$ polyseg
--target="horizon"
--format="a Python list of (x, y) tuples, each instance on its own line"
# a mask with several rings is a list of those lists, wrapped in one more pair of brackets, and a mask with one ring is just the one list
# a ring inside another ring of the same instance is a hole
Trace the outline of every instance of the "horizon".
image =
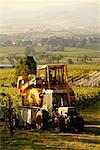
[(0, 11), (0, 34), (24, 32), (29, 31), (35, 28), (43, 30), (43, 29), (60, 30), (80, 29), (85, 30), (83, 29), (94, 28), (98, 30), (96, 31), (99, 31), (100, 23), (99, 24), (100, 17), (99, 4), (99, 0), (20, 0), (1, 0)]

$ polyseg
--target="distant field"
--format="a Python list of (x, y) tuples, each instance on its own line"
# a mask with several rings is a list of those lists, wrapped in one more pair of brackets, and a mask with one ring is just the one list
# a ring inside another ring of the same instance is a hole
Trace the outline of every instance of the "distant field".
[(0, 56), (5, 56), (5, 57), (9, 55), (7, 54), (16, 54), (22, 56), (23, 56), (23, 55), (25, 52), (25, 47), (16, 47), (12, 46), (14, 47), (10, 46), (6, 46), (8, 47), (0, 47)]
[(65, 52), (60, 51), (56, 52), (47, 52), (48, 55), (60, 55), (66, 57), (84, 57), (84, 55), (89, 56), (87, 57), (96, 58), (94, 57), (100, 58), (100, 51), (98, 50), (91, 50), (79, 51), (77, 48), (77, 52), (75, 49), (75, 51), (73, 50), (72, 52), (72, 48), (70, 52), (70, 50), (68, 51), (63, 51)]
[[(89, 51), (99, 51), (100, 49), (92, 48), (80, 48), (68, 47), (64, 47), (64, 52), (82, 52), (86, 51), (84, 52)], [(42, 49), (45, 49), (46, 51), (47, 47), (45, 46), (46, 47), (42, 46), (35, 46), (36, 53), (37, 52), (41, 52)]]
[[(87, 55), (88, 57), (97, 58), (95, 57), (100, 58), (100, 50), (94, 49), (90, 49), (78, 48), (66, 47), (65, 46), (64, 51), (60, 51), (54, 52), (55, 51), (45, 53), (48, 55), (52, 55), (50, 56), (55, 55), (61, 55), (65, 57), (74, 57), (72, 58), (77, 57), (84, 57), (82, 56)], [(0, 56), (7, 56), (9, 54), (16, 54), (22, 56), (24, 55), (25, 51), (25, 47), (15, 47), (9, 46), (7, 47), (0, 47)], [(34, 48), (36, 53), (40, 53), (43, 49), (43, 46), (35, 46), (35, 48)], [(46, 49), (45, 47), (44, 49)]]
[(100, 65), (79, 65), (75, 64), (77, 65), (73, 65), (69, 64), (71, 65), (68, 64), (68, 70), (69, 72), (76, 71), (81, 70), (79, 71), (84, 70), (89, 70), (87, 71), (93, 70), (91, 71), (99, 70), (100, 72)]
[(65, 53), (67, 51), (71, 51), (69, 52), (73, 51), (71, 52), (75, 51), (79, 52), (78, 51), (80, 52), (89, 51), (99, 51), (100, 49), (93, 48), (95, 49), (89, 48), (77, 48), (69, 47), (65, 47), (64, 49)]

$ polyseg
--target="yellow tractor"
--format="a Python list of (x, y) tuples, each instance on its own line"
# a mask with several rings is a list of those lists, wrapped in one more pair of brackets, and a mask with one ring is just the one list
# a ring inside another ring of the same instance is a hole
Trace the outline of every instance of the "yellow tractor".
[[(75, 101), (75, 96), (73, 91), (69, 84), (68, 77), (67, 65), (63, 64), (48, 64), (44, 65), (39, 65), (37, 68), (37, 76), (36, 76), (32, 74), (23, 73), (22, 75), (18, 77), (17, 86), (19, 93), (20, 96), (22, 100), (22, 107), (19, 108), (20, 119), (20, 123), (22, 119), (22, 124), (26, 125), (27, 123), (32, 125), (37, 123), (36, 122), (37, 118), (35, 117), (37, 116), (36, 114), (38, 111), (45, 112), (45, 111), (49, 114), (43, 113), (47, 115), (43, 115), (45, 116), (50, 116), (47, 118), (51, 118), (52, 122), (54, 122), (55, 114), (57, 114), (62, 115), (63, 109), (68, 108), (65, 110), (70, 110), (68, 109)], [(49, 119), (45, 119), (49, 121), (51, 120)], [(61, 110), (60, 113), (59, 112), (59, 110)], [(45, 121), (44, 119), (44, 123), (45, 125)], [(40, 113), (39, 113), (37, 114), (42, 114)]]

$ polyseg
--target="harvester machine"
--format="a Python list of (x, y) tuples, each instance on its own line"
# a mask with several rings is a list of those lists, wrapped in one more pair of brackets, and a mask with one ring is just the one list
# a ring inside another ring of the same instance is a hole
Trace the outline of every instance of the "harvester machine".
[[(22, 75), (18, 77), (17, 87), (22, 101), (22, 105), (19, 109), (19, 121), (21, 125), (27, 126), (27, 124), (33, 126), (40, 123), (40, 127), (38, 124), (38, 126), (40, 129), (43, 125), (45, 129), (46, 127), (42, 124), (48, 124), (48, 122), (52, 124), (51, 126), (58, 126), (56, 127), (61, 128), (60, 126), (65, 126), (63, 128), (63, 129), (67, 128), (68, 130), (68, 119), (76, 117), (77, 119), (72, 119), (78, 124), (78, 113), (76, 113), (76, 108), (70, 109), (73, 107), (72, 106), (75, 101), (75, 95), (72, 89), (69, 84), (68, 79), (68, 77), (67, 66), (63, 64), (47, 64), (45, 65), (39, 65), (37, 68), (37, 76), (36, 76), (32, 74), (22, 73)], [(64, 121), (64, 123), (65, 124), (61, 125), (60, 120), (62, 117)], [(83, 120), (82, 118), (81, 128), (83, 129)], [(38, 120), (39, 116), (41, 116), (41, 121)], [(71, 109), (73, 116), (69, 113), (69, 109), (71, 113)]]

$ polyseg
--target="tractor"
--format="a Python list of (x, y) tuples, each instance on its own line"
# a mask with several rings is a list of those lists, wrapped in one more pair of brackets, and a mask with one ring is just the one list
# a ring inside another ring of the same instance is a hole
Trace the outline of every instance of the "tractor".
[[(77, 129), (79, 131), (83, 131), (84, 127), (84, 122), (82, 117), (80, 117), (76, 110), (76, 108), (72, 107), (74, 102), (75, 102), (75, 95), (72, 89), (69, 84), (67, 66), (64, 64), (48, 64), (44, 65), (39, 65), (37, 68), (37, 76), (33, 75), (34, 74), (29, 74), (25, 72), (21, 74), (18, 78), (17, 84), (17, 88), (19, 92), (19, 96), (21, 97), (22, 102), (22, 106), (20, 106), (18, 110), (19, 126), (23, 126), (27, 127), (29, 125), (36, 128), (41, 129), (41, 128), (46, 129), (50, 126), (50, 127), (63, 130), (69, 130), (72, 125), (75, 130)], [(62, 126), (60, 122), (63, 122)]]

